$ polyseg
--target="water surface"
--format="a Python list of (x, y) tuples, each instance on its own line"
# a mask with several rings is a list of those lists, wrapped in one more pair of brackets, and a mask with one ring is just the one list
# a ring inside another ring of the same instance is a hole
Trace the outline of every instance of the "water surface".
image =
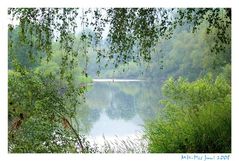
[(85, 99), (85, 103), (79, 107), (77, 114), (77, 119), (79, 123), (80, 128), (83, 133), (89, 137), (95, 140), (101, 140), (104, 136), (107, 140), (111, 138), (115, 138), (117, 135), (117, 138), (122, 139), (129, 137), (133, 137), (138, 134), (143, 134), (144, 129), (143, 126), (146, 120), (153, 119), (155, 116), (159, 107), (159, 101), (161, 97), (160, 88), (160, 84), (154, 83), (148, 81), (132, 79), (128, 80), (118, 79), (106, 79), (102, 80), (98, 79), (94, 79), (94, 82), (91, 89), (86, 93)]

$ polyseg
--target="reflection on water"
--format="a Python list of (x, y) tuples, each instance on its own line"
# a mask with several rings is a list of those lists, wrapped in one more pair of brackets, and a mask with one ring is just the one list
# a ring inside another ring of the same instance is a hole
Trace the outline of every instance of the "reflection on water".
[(143, 128), (139, 125), (141, 124), (142, 126), (142, 119), (138, 116), (133, 117), (130, 121), (127, 121), (123, 119), (113, 119), (108, 116), (107, 114), (108, 113), (102, 112), (100, 116), (100, 118), (93, 126), (91, 131), (89, 135), (93, 137), (102, 136), (103, 133), (106, 138), (114, 136), (122, 136), (126, 137), (138, 132), (140, 132), (142, 129)]
[(134, 135), (139, 132), (143, 133), (143, 126), (145, 120), (154, 118), (156, 114), (159, 107), (159, 101), (161, 97), (160, 90), (160, 85), (153, 83), (145, 81), (145, 82), (136, 81), (132, 82), (100, 82), (94, 82), (93, 87), (86, 94), (86, 98), (85, 103), (80, 105), (77, 109), (77, 122), (78, 122), (80, 131), (90, 137), (95, 139), (100, 138), (104, 135), (106, 139), (111, 138), (115, 136), (122, 138)]

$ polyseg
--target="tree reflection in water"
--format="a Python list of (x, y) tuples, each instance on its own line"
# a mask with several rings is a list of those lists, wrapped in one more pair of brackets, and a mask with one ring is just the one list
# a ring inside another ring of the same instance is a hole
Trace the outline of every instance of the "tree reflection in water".
[(79, 105), (79, 109), (77, 113), (77, 120), (80, 126), (81, 126), (80, 130), (85, 134), (91, 137), (99, 137), (106, 136), (110, 137), (115, 136), (119, 137), (131, 136), (135, 134), (139, 131), (143, 131), (143, 125), (145, 120), (154, 118), (157, 112), (157, 107), (159, 107), (159, 101), (161, 97), (160, 86), (156, 84), (149, 82), (95, 82), (92, 89), (86, 93), (86, 100), (84, 104)]

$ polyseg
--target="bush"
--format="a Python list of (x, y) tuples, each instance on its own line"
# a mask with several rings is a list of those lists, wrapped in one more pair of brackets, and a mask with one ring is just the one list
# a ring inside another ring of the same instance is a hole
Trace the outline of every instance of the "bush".
[(214, 79), (209, 75), (193, 82), (189, 82), (182, 78), (175, 80), (171, 78), (167, 81), (165, 83), (162, 89), (165, 99), (161, 102), (163, 106), (159, 111), (158, 118), (146, 124), (146, 136), (149, 141), (149, 152), (178, 153), (186, 153), (190, 152), (197, 153), (223, 153), (231, 151), (231, 87), (227, 80), (221, 75)]
[(72, 109), (68, 108), (65, 103), (64, 96), (60, 92), (60, 87), (58, 82), (54, 78), (46, 77), (42, 75), (39, 75), (33, 72), (27, 71), (21, 73), (13, 71), (9, 71), (9, 84), (8, 90), (9, 108), (9, 139), (9, 152), (19, 153), (28, 152), (76, 152), (76, 145), (75, 147), (76, 140), (74, 135), (71, 130), (67, 126), (65, 120), (70, 117)]

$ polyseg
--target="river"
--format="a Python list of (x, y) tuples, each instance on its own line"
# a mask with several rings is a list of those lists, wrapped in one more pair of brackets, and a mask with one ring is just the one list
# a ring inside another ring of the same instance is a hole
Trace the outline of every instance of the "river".
[(85, 95), (85, 103), (80, 105), (77, 111), (77, 120), (79, 124), (81, 132), (99, 144), (102, 143), (103, 139), (104, 138), (108, 140), (113, 140), (117, 137), (119, 139), (132, 138), (136, 136), (142, 135), (144, 131), (144, 125), (145, 121), (149, 120), (154, 118), (156, 114), (159, 107), (159, 101), (161, 97), (160, 84), (153, 83), (148, 81), (133, 79), (94, 79), (92, 86)]

